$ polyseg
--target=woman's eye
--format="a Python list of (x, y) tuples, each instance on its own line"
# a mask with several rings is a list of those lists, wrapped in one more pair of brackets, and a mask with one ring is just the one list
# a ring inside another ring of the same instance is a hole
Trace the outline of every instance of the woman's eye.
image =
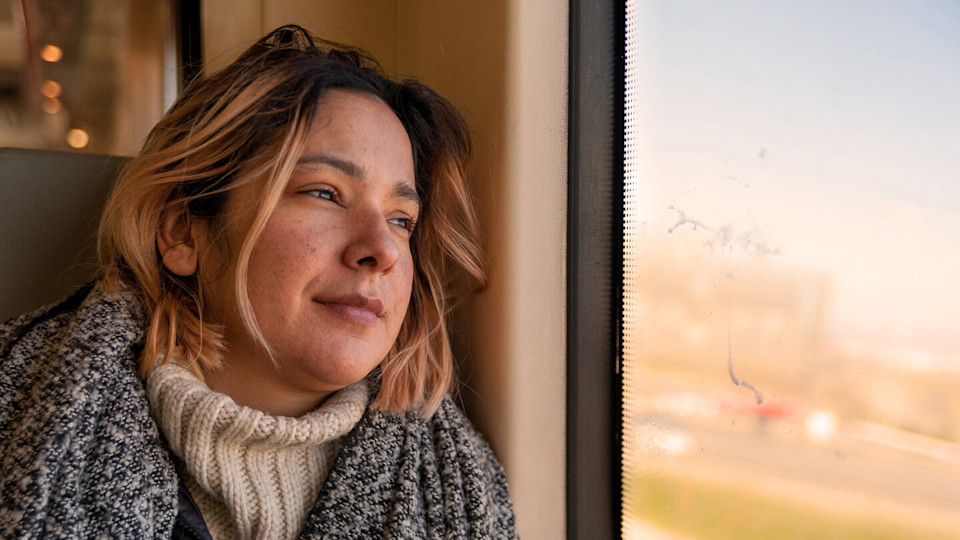
[(402, 217), (398, 217), (389, 219), (388, 222), (403, 228), (412, 233), (416, 226), (416, 220), (410, 218)]
[(319, 188), (307, 190), (302, 193), (304, 193), (319, 199), (329, 200), (332, 201), (336, 201), (337, 197), (337, 192), (333, 188), (323, 187), (324, 188)]

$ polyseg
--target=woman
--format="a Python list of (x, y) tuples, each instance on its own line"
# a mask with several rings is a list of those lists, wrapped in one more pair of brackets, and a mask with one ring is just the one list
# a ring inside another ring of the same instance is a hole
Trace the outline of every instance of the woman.
[(4, 372), (0, 380), (0, 532), (4, 537), (267, 538), (515, 538), (514, 520), (503, 473), (490, 450), (448, 398), (453, 368), (445, 322), (449, 279), (459, 270), (484, 282), (475, 218), (464, 182), (470, 140), (462, 118), (448, 102), (420, 83), (388, 81), (364, 53), (324, 43), (320, 48), (302, 28), (290, 26), (273, 31), (220, 73), (193, 83), (149, 135), (143, 149), (121, 175), (104, 212), (99, 233), (103, 278), (53, 308), (9, 321), (0, 328)]

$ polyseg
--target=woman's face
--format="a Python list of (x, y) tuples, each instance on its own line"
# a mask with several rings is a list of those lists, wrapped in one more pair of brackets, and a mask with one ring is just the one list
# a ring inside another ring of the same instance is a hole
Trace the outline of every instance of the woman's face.
[[(207, 376), (210, 387), (228, 394), (242, 404), (277, 414), (296, 416), (312, 409), (328, 394), (365, 377), (384, 359), (397, 337), (410, 300), (414, 267), (410, 247), (411, 232), (419, 213), (410, 141), (402, 124), (386, 104), (371, 95), (345, 90), (331, 90), (322, 98), (302, 156), (252, 252), (247, 283), (250, 301), (261, 331), (275, 353), (278, 370), (242, 324), (234, 300), (231, 270), (214, 288), (225, 320), (227, 348), (224, 369)], [(243, 187), (232, 196), (227, 209), (251, 219), (260, 189)], [(247, 229), (230, 236), (231, 245), (238, 249)]]

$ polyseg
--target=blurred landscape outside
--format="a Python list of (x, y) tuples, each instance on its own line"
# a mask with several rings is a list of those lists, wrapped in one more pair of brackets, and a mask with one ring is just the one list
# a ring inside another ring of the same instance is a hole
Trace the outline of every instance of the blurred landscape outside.
[(960, 5), (954, 2), (730, 2), (646, 0), (628, 2), (626, 195), (624, 323), (623, 532), (625, 538), (703, 539), (796, 538), (960, 538), (960, 234)]

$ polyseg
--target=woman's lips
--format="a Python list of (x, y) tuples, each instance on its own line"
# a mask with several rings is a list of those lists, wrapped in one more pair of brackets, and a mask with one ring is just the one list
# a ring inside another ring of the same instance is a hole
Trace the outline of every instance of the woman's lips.
[(369, 297), (358, 293), (344, 294), (315, 300), (343, 318), (355, 322), (363, 324), (374, 324), (384, 313), (383, 303), (379, 298)]

